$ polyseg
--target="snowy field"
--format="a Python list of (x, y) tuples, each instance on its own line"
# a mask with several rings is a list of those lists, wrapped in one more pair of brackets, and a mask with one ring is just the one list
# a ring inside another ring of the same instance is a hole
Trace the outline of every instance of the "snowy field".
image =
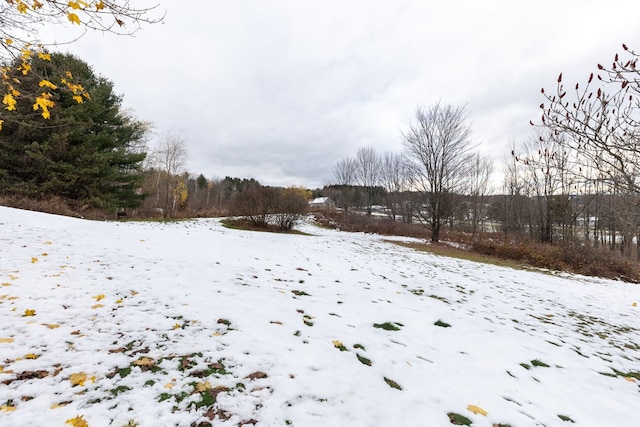
[(421, 253), (389, 243), (379, 236), (332, 231), (305, 224), (298, 228), (311, 235), (287, 235), (229, 230), (212, 218), (171, 223), (135, 222), (95, 222), (0, 207), (0, 426), (312, 426), (444, 426), (468, 424), (475, 426), (639, 426), (640, 422), (640, 286), (611, 281), (520, 271)]

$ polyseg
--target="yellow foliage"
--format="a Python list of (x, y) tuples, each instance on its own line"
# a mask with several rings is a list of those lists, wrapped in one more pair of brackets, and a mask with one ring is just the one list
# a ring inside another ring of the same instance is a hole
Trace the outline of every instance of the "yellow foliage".
[(96, 304), (91, 307), (93, 309), (98, 309), (104, 307), (104, 305), (102, 304)]
[(45, 326), (50, 329), (55, 329), (61, 326), (58, 324), (43, 324), (43, 326)]
[(93, 297), (96, 301), (99, 301), (105, 298), (105, 294), (100, 294)]
[(74, 13), (68, 13), (68, 15), (67, 16), (70, 22), (76, 24), (80, 25), (81, 22), (80, 21), (79, 16)]
[(39, 58), (46, 61), (51, 61), (51, 55), (47, 53), (42, 52), (38, 52), (38, 58)]
[(8, 107), (4, 107), (8, 110), (11, 111), (15, 110), (15, 106), (17, 102), (13, 96), (12, 94), (5, 94), (3, 98), (3, 99), (2, 103)]
[(102, 0), (98, 1), (95, 6), (96, 7), (96, 11), (100, 11), (100, 10), (104, 9), (105, 6)]
[(23, 315), (23, 317), (28, 317), (35, 316), (36, 312), (36, 310), (34, 309), (26, 309)]
[(69, 424), (73, 426), (74, 427), (89, 427), (87, 422), (86, 421), (83, 417), (84, 416), (77, 416), (71, 419), (67, 419), (64, 424)]
[(25, 359), (31, 360), (35, 360), (35, 359), (39, 358), (39, 355), (33, 354), (34, 353), (30, 353), (25, 355)]
[(466, 408), (470, 411), (475, 414), (479, 414), (485, 416), (489, 415), (487, 414), (489, 413), (480, 407), (475, 405), (470, 405)]
[(49, 81), (44, 79), (39, 82), (39, 86), (42, 87), (47, 87), (54, 90), (57, 89), (57, 86)]
[(85, 102), (84, 101), (82, 97), (83, 96), (78, 95), (74, 95), (72, 98), (78, 103), (80, 104)]
[(14, 406), (5, 405), (1, 405), (0, 408), (0, 410), (6, 412), (10, 412), (15, 411), (16, 407)]
[(14, 338), (0, 338), (0, 343), (12, 343), (14, 342)]

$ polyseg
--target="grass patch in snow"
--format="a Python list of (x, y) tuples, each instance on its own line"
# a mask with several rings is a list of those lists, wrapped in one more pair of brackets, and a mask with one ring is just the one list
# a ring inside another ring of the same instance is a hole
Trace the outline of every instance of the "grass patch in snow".
[(405, 326), (403, 324), (396, 322), (385, 322), (380, 324), (374, 323), (372, 327), (382, 329), (389, 331), (399, 331), (401, 326)]
[(385, 382), (392, 388), (399, 390), (402, 390), (402, 387), (396, 382), (386, 377), (383, 377)]
[(447, 323), (442, 321), (443, 320), (439, 320), (434, 323), (435, 326), (443, 327), (448, 328), (446, 327), (451, 327), (451, 325)]
[(449, 418), (450, 423), (454, 425), (463, 425), (470, 426), (472, 423), (472, 421), (466, 417), (460, 414), (452, 412), (446, 414)]

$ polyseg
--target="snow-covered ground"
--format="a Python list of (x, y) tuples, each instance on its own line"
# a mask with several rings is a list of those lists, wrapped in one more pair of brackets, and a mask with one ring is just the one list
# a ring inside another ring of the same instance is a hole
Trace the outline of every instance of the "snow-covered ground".
[(0, 426), (8, 426), (220, 426), (445, 426), (470, 420), (473, 426), (640, 426), (640, 286), (611, 281), (522, 271), (418, 253), (385, 241), (380, 236), (332, 231), (305, 224), (299, 228), (312, 235), (287, 235), (229, 230), (213, 219), (173, 222), (95, 222), (1, 207), (0, 218)]

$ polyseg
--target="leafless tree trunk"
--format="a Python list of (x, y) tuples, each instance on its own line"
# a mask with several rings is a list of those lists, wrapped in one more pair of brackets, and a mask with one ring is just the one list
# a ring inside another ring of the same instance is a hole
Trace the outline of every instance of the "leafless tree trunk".
[(376, 188), (381, 182), (381, 174), (382, 170), (380, 157), (376, 151), (370, 147), (363, 147), (358, 150), (355, 157), (356, 173), (356, 181), (364, 188), (366, 196), (367, 214), (371, 216), (373, 200)]
[(396, 220), (397, 213), (403, 210), (404, 195), (410, 190), (411, 176), (411, 170), (409, 167), (408, 162), (405, 156), (399, 153), (393, 152), (385, 152), (381, 159), (381, 183), (387, 192), (386, 197), (387, 205), (391, 219)]
[(156, 149), (151, 152), (151, 160), (158, 172), (157, 179), (158, 191), (157, 196), (159, 199), (161, 182), (163, 185), (163, 208), (165, 217), (173, 215), (175, 210), (176, 194), (174, 194), (181, 175), (184, 171), (187, 157), (187, 149), (186, 144), (182, 137), (169, 132), (160, 140)]
[(491, 191), (490, 183), (493, 172), (493, 162), (487, 157), (482, 157), (478, 152), (472, 159), (470, 169), (468, 186), (469, 192), (470, 208), (472, 231), (472, 238), (476, 238), (479, 228), (483, 223), (483, 221), (486, 216), (486, 204), (487, 198)]
[(460, 186), (464, 179), (464, 173), (468, 167), (472, 146), (470, 141), (471, 131), (466, 123), (467, 115), (464, 107), (441, 106), (439, 103), (427, 109), (423, 107), (417, 107), (415, 114), (415, 120), (403, 134), (403, 142), (409, 157), (412, 161), (412, 166), (416, 179), (415, 183), (423, 196), (425, 205), (421, 215), (424, 219), (431, 232), (431, 240), (435, 242), (439, 241), (441, 225), (451, 209), (450, 202), (450, 196), (460, 190)]

